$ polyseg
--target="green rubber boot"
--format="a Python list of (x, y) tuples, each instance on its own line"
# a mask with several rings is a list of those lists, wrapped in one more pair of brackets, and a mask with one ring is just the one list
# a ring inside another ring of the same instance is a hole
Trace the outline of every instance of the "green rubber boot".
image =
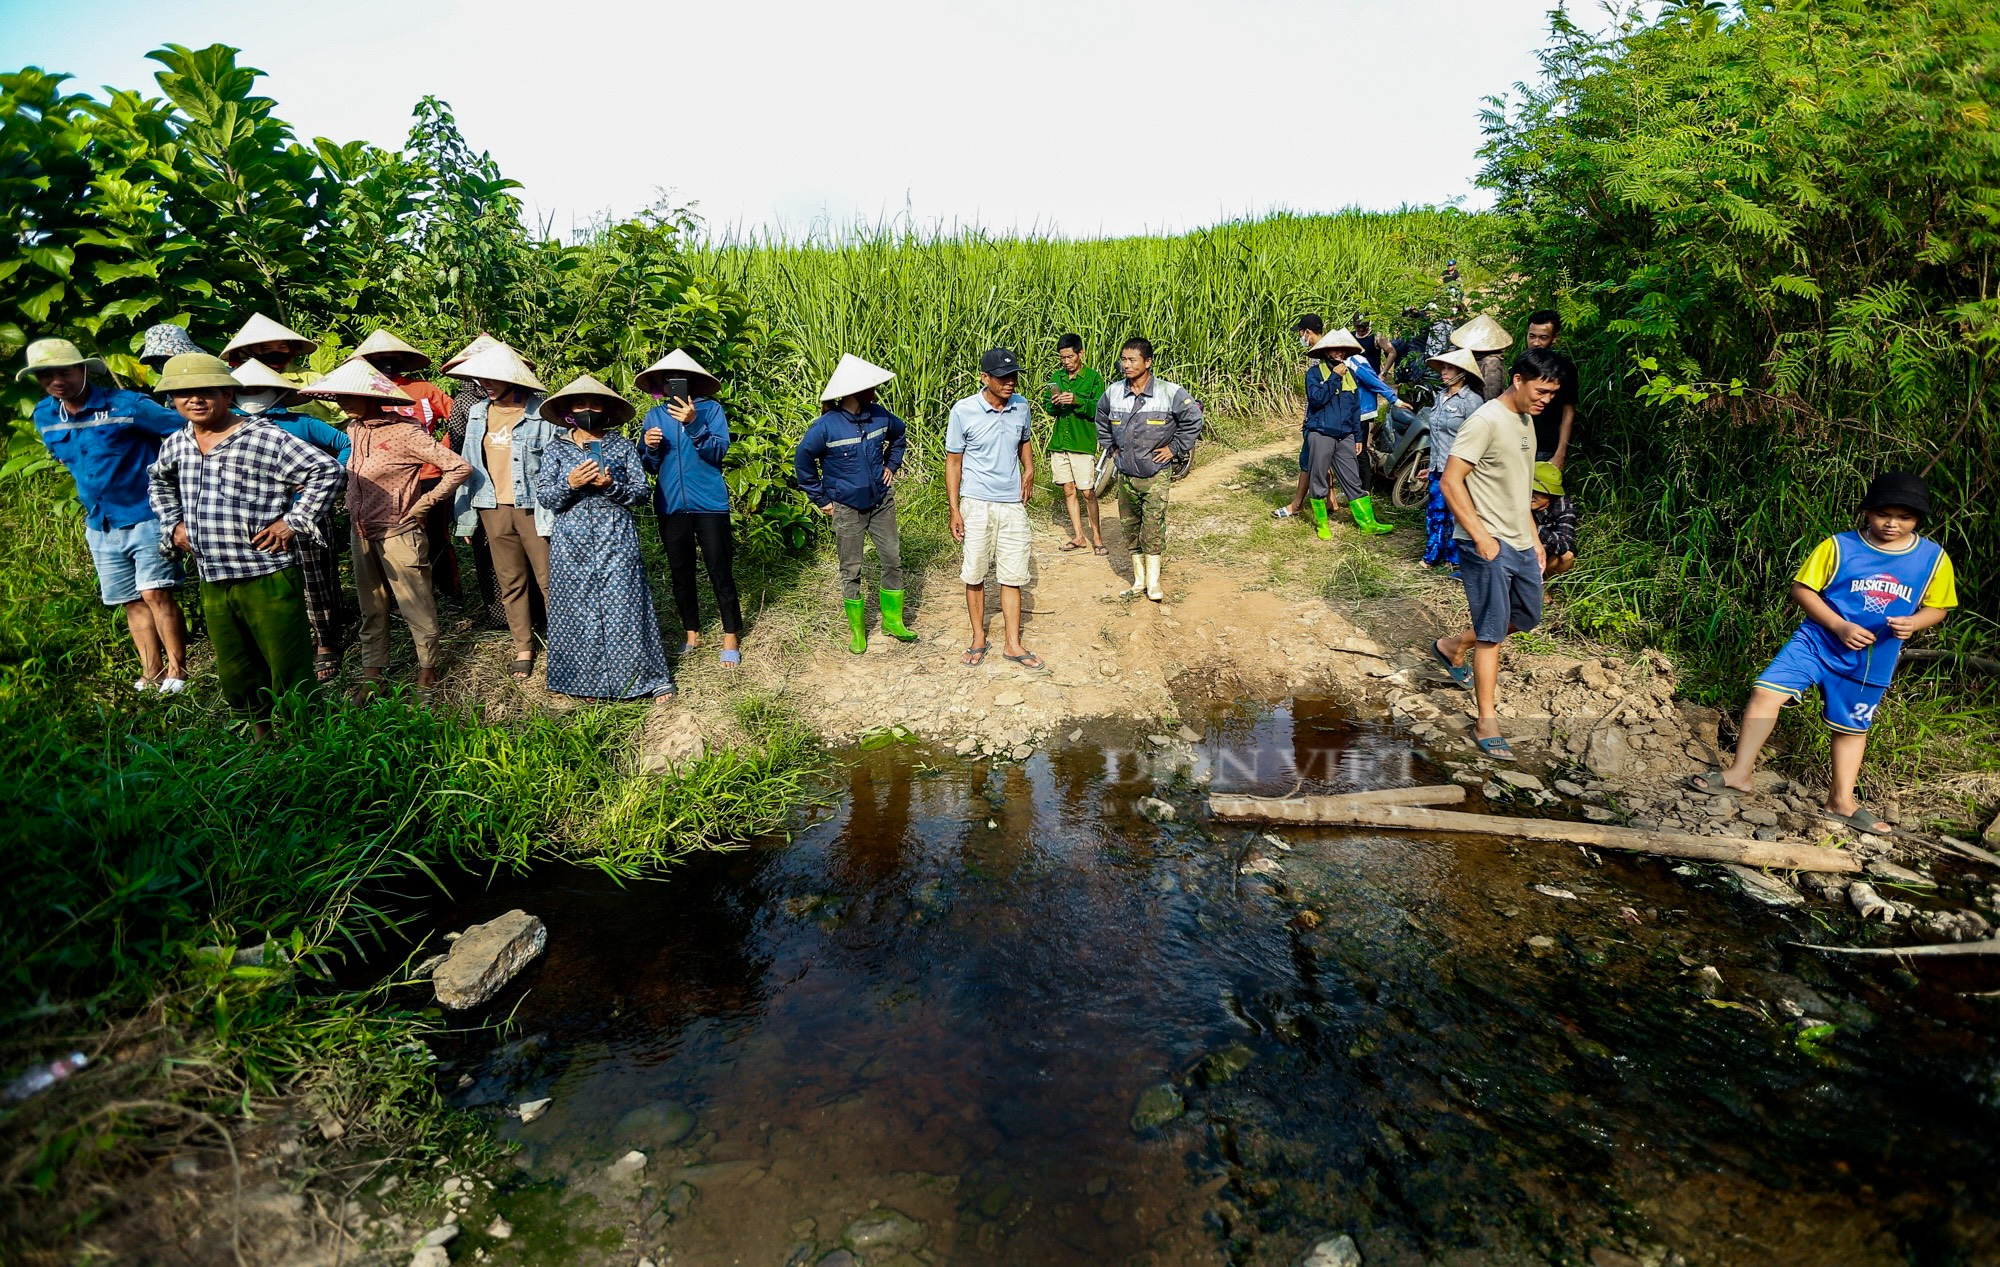
[(914, 642), (919, 636), (906, 627), (903, 619), (905, 591), (882, 589), (879, 593), (881, 619), (880, 624), (882, 632), (902, 642)]
[(844, 606), (851, 633), (849, 648), (852, 653), (859, 655), (865, 653), (867, 643), (866, 638), (866, 621), (864, 600), (860, 599), (845, 600)]
[(1371, 534), (1384, 534), (1394, 531), (1394, 525), (1377, 521), (1372, 510), (1372, 498), (1362, 497), (1350, 502), (1350, 510), (1356, 524), (1363, 532)]
[(1317, 537), (1321, 540), (1325, 541), (1333, 539), (1328, 520), (1326, 500), (1322, 498), (1313, 498), (1310, 503)]

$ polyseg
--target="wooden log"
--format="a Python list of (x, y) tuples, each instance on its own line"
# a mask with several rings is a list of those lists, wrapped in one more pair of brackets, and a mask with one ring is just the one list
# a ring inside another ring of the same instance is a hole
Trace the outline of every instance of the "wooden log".
[(2000, 939), (1987, 938), (1961, 943), (1943, 943), (1896, 947), (1851, 947), (1795, 942), (1791, 944), (1831, 953), (1878, 956), (1912, 957), (1978, 955), (2000, 954)]
[(1325, 821), (1322, 816), (1355, 805), (1431, 805), (1460, 803), (1466, 798), (1466, 788), (1456, 784), (1373, 790), (1328, 796), (1286, 797), (1264, 797), (1241, 795), (1211, 795), (1209, 802), (1211, 812), (1220, 818), (1305, 822)]
[[(1845, 851), (1814, 846), (1648, 831), (1605, 825), (1454, 812), (1399, 805), (1340, 803), (1340, 798), (1306, 798), (1321, 802), (1316, 817), (1286, 815), (1285, 821), (1310, 822), (1332, 826), (1372, 827), (1548, 840), (1700, 860), (1778, 869), (1854, 873), (1862, 870), (1860, 860)], [(1216, 800), (1257, 798), (1211, 798), (1211, 808)]]

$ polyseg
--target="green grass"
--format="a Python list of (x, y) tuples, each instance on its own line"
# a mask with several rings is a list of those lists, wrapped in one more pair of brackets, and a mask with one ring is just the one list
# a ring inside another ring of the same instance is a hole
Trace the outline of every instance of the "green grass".
[[(101, 607), (74, 521), (46, 512), (68, 491), (54, 474), (0, 485), (0, 727), (10, 736), (0, 758), (10, 811), (0, 823), (0, 881), (9, 897), (0, 931), (0, 1069), (58, 1050), (138, 1044), (147, 1057), (85, 1071), (94, 1092), (44, 1097), (0, 1116), (0, 1220), (59, 1241), (93, 1205), (76, 1165), (125, 1156), (158, 1131), (183, 1129), (188, 1110), (242, 1113), (267, 1096), (292, 1095), (340, 1112), (354, 1140), (404, 1152), (434, 1148), (454, 1130), (412, 1042), (436, 1023), (377, 990), (358, 994), (335, 985), (336, 973), (360, 958), (391, 966), (409, 950), (397, 924), (412, 895), (448, 879), (553, 857), (627, 876), (657, 873), (690, 852), (785, 828), (796, 808), (814, 796), (821, 749), (811, 733), (770, 703), (750, 697), (736, 711), (745, 746), (711, 752), (677, 781), (635, 774), (630, 740), (645, 707), (611, 706), (499, 724), (389, 698), (364, 707), (296, 699), (278, 718), (279, 743), (255, 744), (205, 688), (168, 701), (129, 692), (132, 653), (117, 618)], [(266, 944), (285, 947), (290, 965), (228, 966), (197, 950)], [(99, 1114), (114, 1099), (183, 1105)]]

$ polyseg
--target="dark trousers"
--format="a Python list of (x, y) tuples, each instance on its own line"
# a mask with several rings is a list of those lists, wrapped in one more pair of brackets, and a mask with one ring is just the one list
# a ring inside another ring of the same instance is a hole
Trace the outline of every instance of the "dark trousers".
[(715, 597), (724, 634), (741, 635), (742, 617), (733, 571), (733, 540), (729, 513), (676, 512), (658, 515), (661, 538), (669, 566), (674, 602), (684, 630), (699, 630), (701, 626), (696, 571), (697, 548), (706, 567)]
[[(451, 498), (446, 498), (425, 515), (423, 525), (426, 547), (425, 563), (431, 568), (434, 596), (458, 601), (463, 596), (459, 562), (452, 536), (455, 517)], [(420, 480), (418, 487), (420, 495), (428, 494), (441, 482), (438, 478)]]

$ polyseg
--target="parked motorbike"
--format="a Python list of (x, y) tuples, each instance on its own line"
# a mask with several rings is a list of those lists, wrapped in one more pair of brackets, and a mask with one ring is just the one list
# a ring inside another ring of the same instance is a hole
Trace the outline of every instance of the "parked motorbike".
[(1368, 450), (1376, 479), (1388, 487), (1391, 503), (1400, 509), (1424, 505), (1428, 499), (1428, 473), (1430, 465), (1430, 419), (1435, 406), (1429, 391), (1419, 388), (1412, 392), (1406, 385), (1398, 390), (1417, 399), (1406, 401), (1401, 399), (1379, 412)]

